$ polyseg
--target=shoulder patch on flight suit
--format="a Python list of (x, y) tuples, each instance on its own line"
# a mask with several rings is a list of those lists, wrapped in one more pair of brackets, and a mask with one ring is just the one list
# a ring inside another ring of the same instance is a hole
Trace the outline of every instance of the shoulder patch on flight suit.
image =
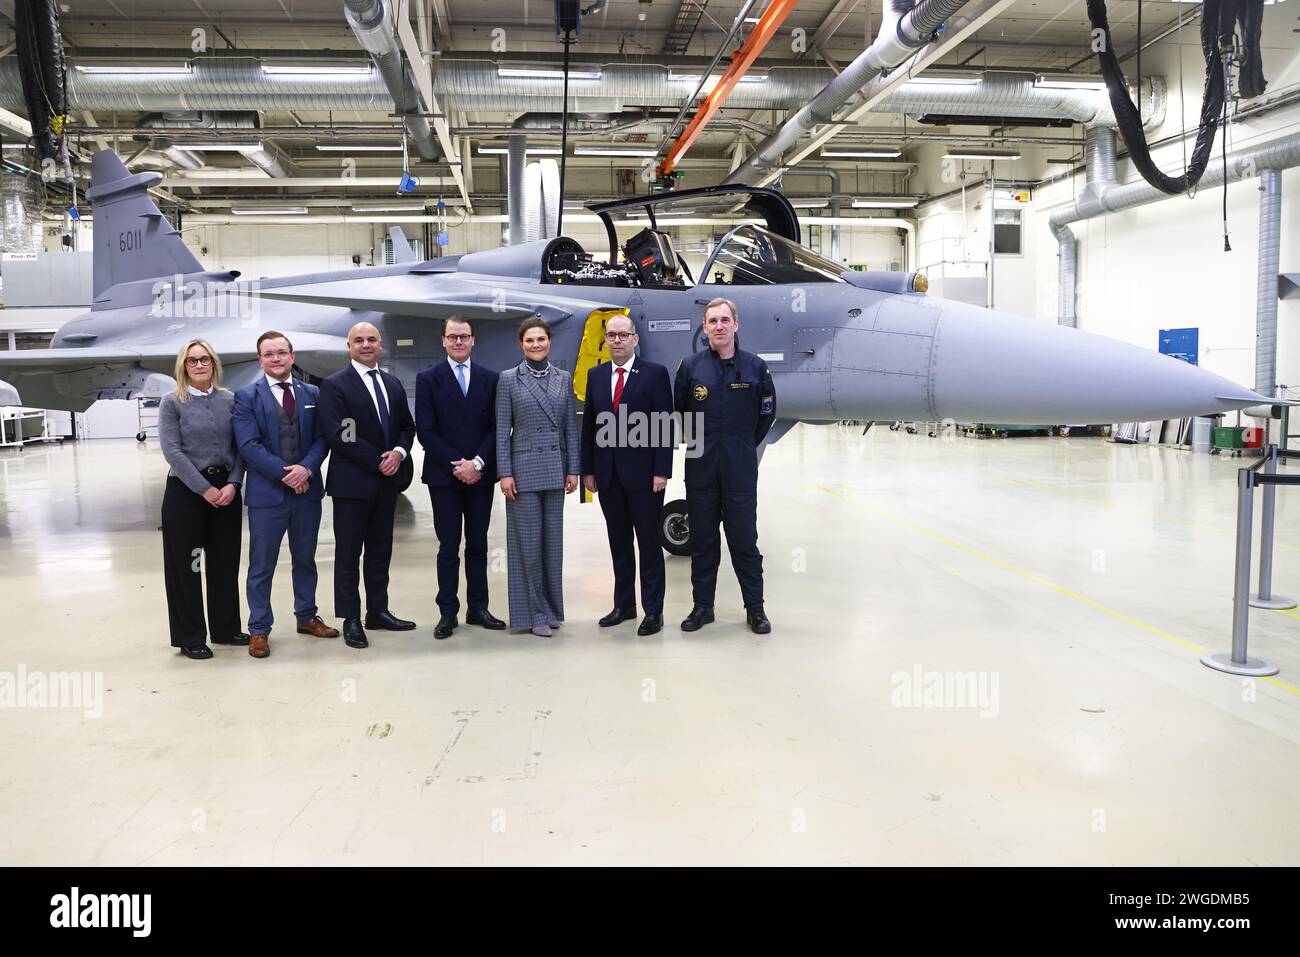
[(763, 396), (761, 402), (760, 415), (769, 415), (773, 413), (774, 409), (774, 396)]
[(708, 396), (708, 388), (704, 385), (700, 384), (695, 386), (693, 393), (694, 398), (698, 401), (704, 401)]

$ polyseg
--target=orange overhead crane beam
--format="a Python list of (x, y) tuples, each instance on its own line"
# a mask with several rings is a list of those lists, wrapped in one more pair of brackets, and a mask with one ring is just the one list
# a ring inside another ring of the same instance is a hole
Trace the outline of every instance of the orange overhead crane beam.
[(713, 89), (704, 100), (688, 125), (668, 150), (661, 171), (665, 173), (672, 171), (710, 120), (714, 117), (735, 86), (746, 73), (797, 5), (799, 0), (773, 0), (751, 33), (733, 57), (729, 66)]

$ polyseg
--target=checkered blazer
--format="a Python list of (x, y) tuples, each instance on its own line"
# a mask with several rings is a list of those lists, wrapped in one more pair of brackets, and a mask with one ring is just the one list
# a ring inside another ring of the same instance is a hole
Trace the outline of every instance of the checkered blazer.
[(536, 377), (530, 372), (525, 361), (518, 366), (501, 372), (496, 394), (496, 445), (498, 473), (500, 477), (514, 477), (518, 492), (528, 492), (563, 488), (566, 475), (578, 475), (580, 465), (580, 446), (571, 374), (553, 365), (548, 376)]

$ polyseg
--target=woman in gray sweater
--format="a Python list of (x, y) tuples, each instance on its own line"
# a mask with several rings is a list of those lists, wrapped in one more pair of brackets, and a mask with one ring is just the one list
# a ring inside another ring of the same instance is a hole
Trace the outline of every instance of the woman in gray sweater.
[[(221, 388), (221, 359), (206, 341), (194, 338), (179, 350), (175, 368), (176, 392), (163, 397), (159, 409), (159, 437), (164, 456), (170, 467), (162, 507), (165, 584), (172, 646), (193, 660), (213, 657), (206, 641), (208, 633), (215, 644), (247, 645), (250, 637), (240, 630), (241, 614), (238, 593), (242, 524), (241, 486), (244, 470), (233, 435), (233, 393)], [(201, 564), (207, 568), (207, 621), (200, 575)]]

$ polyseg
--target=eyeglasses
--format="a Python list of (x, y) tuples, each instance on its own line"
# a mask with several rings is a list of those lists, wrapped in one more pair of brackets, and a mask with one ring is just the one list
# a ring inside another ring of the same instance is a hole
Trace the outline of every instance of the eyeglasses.
[(473, 338), (472, 334), (453, 334), (451, 335), (444, 335), (444, 339), (453, 343), (464, 343)]
[(185, 364), (191, 367), (200, 367), (212, 365), (212, 357), (208, 356), (202, 356), (200, 357), (186, 357)]
[(275, 352), (267, 352), (261, 353), (261, 358), (268, 359), (274, 359), (281, 360), (289, 357), (292, 353), (285, 351), (279, 351)]
[(629, 340), (636, 333), (622, 332), (606, 332), (606, 339), (613, 341), (620, 342)]

